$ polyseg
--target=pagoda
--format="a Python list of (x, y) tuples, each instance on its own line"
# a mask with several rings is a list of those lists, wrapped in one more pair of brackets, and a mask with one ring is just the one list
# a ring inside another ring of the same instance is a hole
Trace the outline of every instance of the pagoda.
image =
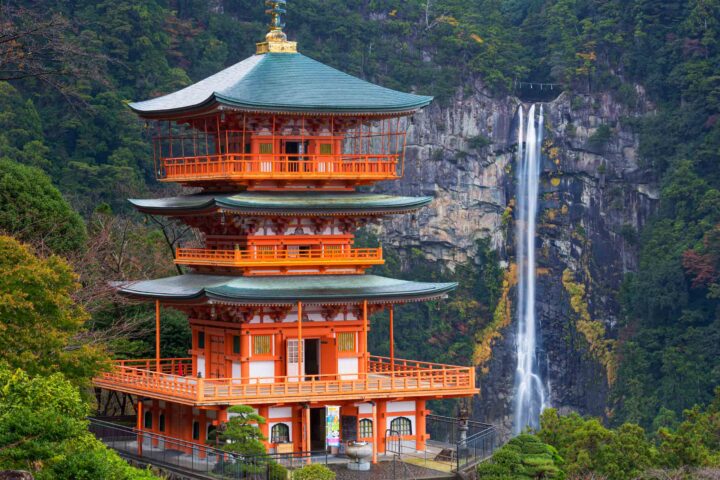
[[(363, 81), (300, 54), (282, 31), (283, 1), (269, 2), (272, 22), (265, 41), (257, 44), (257, 54), (182, 90), (129, 106), (152, 126), (157, 179), (199, 189), (197, 193), (177, 197), (130, 201), (139, 212), (173, 218), (201, 232), (203, 248), (177, 248), (175, 262), (186, 267), (187, 274), (154, 280), (117, 283), (118, 292), (130, 298), (156, 303), (156, 358), (116, 361), (111, 370), (94, 379), (96, 387), (137, 397), (137, 429), (202, 444), (211, 432), (228, 420), (228, 407), (241, 404), (251, 406), (268, 421), (260, 426), (270, 452), (305, 452), (321, 450), (351, 440), (371, 441), (375, 459), (385, 451), (388, 430), (401, 437), (405, 448), (424, 451), (427, 438), (425, 424), (427, 400), (475, 395), (475, 369), (394, 358), (393, 306), (442, 298), (457, 286), (453, 283), (421, 283), (366, 274), (367, 268), (384, 263), (382, 248), (357, 248), (353, 245), (356, 229), (387, 216), (411, 213), (429, 204), (432, 198), (395, 196), (357, 191), (358, 187), (403, 177), (405, 139), (410, 116), (433, 101), (430, 97), (399, 92)], [(163, 358), (159, 331), (162, 307), (186, 312), (193, 335), (187, 358)], [(367, 346), (371, 315), (385, 309), (389, 323), (389, 358), (371, 355)], [(338, 415), (340, 428), (332, 433), (325, 424), (330, 410)]]

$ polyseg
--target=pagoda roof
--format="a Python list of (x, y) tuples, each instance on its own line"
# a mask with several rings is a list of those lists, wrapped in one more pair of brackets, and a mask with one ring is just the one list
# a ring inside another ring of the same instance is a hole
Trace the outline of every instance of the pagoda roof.
[(211, 109), (218, 106), (232, 107), (248, 111), (301, 113), (306, 112), (321, 112), (341, 114), (382, 114), (411, 112), (427, 106), (433, 97), (404, 93), (376, 85), (345, 73), (298, 53), (268, 53), (250, 57), (186, 88), (154, 99), (131, 103), (130, 108), (143, 117), (164, 117)]
[(427, 205), (432, 201), (432, 197), (409, 197), (370, 193), (339, 193), (305, 192), (301, 193), (287, 192), (242, 192), (222, 194), (200, 194), (154, 199), (129, 199), (130, 203), (141, 212), (152, 214), (170, 215), (188, 213), (202, 213), (222, 210), (263, 215), (289, 214), (294, 215), (306, 214), (310, 215), (329, 214), (358, 215), (376, 215), (402, 213), (416, 210)]
[(300, 301), (308, 303), (343, 303), (367, 300), (371, 303), (399, 303), (430, 300), (442, 297), (457, 287), (457, 283), (428, 283), (394, 279), (373, 275), (318, 275), (275, 277), (242, 277), (196, 274), (188, 274), (160, 279), (114, 284), (119, 292), (125, 295), (141, 299), (163, 300), (176, 303), (210, 301), (243, 304), (290, 304)]

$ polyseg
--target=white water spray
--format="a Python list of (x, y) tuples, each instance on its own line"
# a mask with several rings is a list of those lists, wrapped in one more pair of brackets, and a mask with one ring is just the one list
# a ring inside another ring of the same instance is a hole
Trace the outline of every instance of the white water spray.
[(525, 129), (522, 105), (519, 109), (518, 148), (518, 159), (517, 178), (518, 184), (516, 226), (516, 251), (518, 275), (517, 336), (516, 347), (517, 365), (515, 379), (515, 398), (513, 428), (513, 434), (519, 434), (527, 427), (538, 428), (540, 414), (547, 405), (546, 387), (541, 376), (537, 354), (537, 326), (535, 306), (536, 288), (536, 259), (535, 250), (539, 179), (543, 136), (543, 106), (539, 110), (539, 117), (536, 124), (535, 114), (536, 108), (534, 104), (529, 110)]

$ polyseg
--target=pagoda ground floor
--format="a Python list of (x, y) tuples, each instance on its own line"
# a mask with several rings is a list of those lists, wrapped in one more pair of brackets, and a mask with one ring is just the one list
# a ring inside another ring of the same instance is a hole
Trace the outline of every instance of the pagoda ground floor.
[[(266, 440), (266, 447), (270, 453), (317, 452), (343, 453), (344, 444), (349, 441), (365, 441), (373, 445), (373, 459), (389, 450), (401, 448), (405, 451), (424, 451), (428, 437), (426, 430), (426, 399), (396, 399), (392, 400), (303, 403), (282, 403), (274, 405), (251, 405), (267, 422), (258, 426)], [(227, 406), (217, 406), (201, 408), (156, 399), (142, 398), (137, 403), (137, 429), (194, 443), (207, 444), (214, 430), (233, 417)]]

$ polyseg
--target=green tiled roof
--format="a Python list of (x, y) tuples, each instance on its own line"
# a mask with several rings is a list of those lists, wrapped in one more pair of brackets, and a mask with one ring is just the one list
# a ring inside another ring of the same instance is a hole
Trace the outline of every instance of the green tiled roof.
[(242, 192), (229, 194), (202, 194), (146, 200), (134, 199), (129, 200), (137, 209), (146, 213), (172, 215), (170, 214), (186, 211), (213, 211), (220, 208), (245, 213), (268, 214), (303, 214), (341, 213), (346, 214), (385, 214), (400, 213), (415, 210), (431, 203), (432, 197), (408, 197), (366, 193), (322, 193), (318, 192), (296, 193), (276, 192), (272, 193), (252, 192)]
[(457, 287), (457, 283), (426, 283), (394, 279), (372, 275), (319, 275), (276, 277), (240, 277), (194, 274), (152, 280), (114, 284), (122, 294), (138, 298), (155, 299), (171, 301), (190, 301), (203, 299), (245, 304), (288, 304), (300, 301), (311, 303), (349, 302), (366, 300), (377, 303), (388, 302), (393, 303), (428, 300), (442, 297)]
[(130, 107), (141, 115), (149, 116), (184, 112), (219, 104), (255, 111), (281, 112), (375, 113), (410, 112), (426, 106), (432, 101), (432, 97), (404, 93), (373, 84), (347, 74), (298, 53), (269, 53), (251, 57), (201, 81), (176, 92), (146, 101), (131, 103)]

